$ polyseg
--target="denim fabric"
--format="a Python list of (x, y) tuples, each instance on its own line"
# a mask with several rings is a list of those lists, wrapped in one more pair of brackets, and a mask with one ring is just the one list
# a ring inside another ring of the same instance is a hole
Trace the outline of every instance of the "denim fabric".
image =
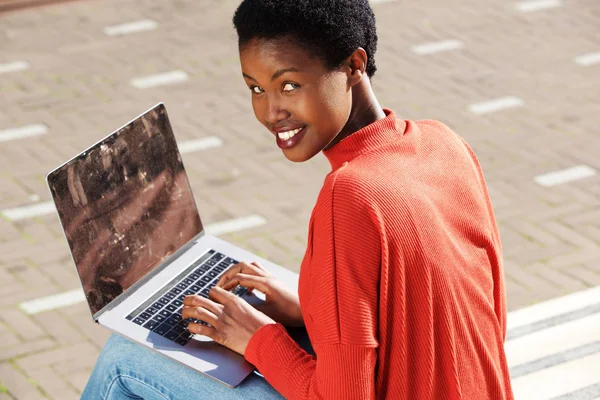
[[(99, 357), (82, 396), (82, 400), (142, 399), (146, 400), (202, 399), (214, 399), (227, 400), (234, 399), (255, 400), (284, 399), (263, 377), (253, 373), (236, 388), (229, 388), (183, 365), (114, 333), (107, 342)], [(291, 329), (289, 334), (306, 350), (312, 354), (314, 353), (304, 329)]]

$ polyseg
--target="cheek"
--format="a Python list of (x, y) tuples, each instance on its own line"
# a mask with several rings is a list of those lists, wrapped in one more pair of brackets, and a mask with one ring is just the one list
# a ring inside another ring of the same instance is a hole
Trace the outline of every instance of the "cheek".
[(329, 122), (329, 125), (338, 132), (345, 126), (351, 111), (351, 94), (347, 87), (345, 75), (339, 74), (335, 74), (326, 80), (321, 87), (319, 97), (322, 101), (320, 109), (327, 112), (327, 116), (326, 117)]
[(264, 125), (265, 121), (263, 119), (264, 114), (263, 109), (262, 103), (259, 99), (254, 96), (252, 96), (252, 100), (251, 101), (254, 114), (256, 118), (260, 123)]

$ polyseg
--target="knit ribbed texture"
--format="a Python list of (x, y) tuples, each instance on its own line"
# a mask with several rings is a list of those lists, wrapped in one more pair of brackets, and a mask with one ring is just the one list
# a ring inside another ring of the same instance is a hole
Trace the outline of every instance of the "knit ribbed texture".
[(317, 357), (308, 356), (289, 336), (280, 324), (265, 326), (252, 337), (245, 356), (282, 395), (291, 399), (513, 399), (503, 346), (506, 330), (506, 310), (500, 239), (482, 172), (473, 152), (459, 136), (438, 121), (398, 121), (391, 111), (386, 110), (386, 117), (347, 137), (325, 153), (333, 169), (326, 178), (310, 220), (308, 246), (300, 271), (299, 294), (304, 320)]

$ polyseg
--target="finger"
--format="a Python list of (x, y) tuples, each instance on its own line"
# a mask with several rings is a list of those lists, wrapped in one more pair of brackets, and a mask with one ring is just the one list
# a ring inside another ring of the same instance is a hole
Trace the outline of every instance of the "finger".
[(216, 286), (222, 287), (223, 282), (229, 280), (238, 273), (242, 273), (255, 275), (262, 276), (265, 274), (264, 271), (254, 265), (242, 262), (235, 265), (229, 269), (224, 272), (219, 279)]
[(203, 308), (199, 307), (184, 307), (182, 311), (182, 317), (184, 320), (189, 318), (203, 321), (210, 324), (210, 325), (215, 326), (217, 323), (218, 318), (215, 314)]
[(207, 326), (199, 324), (193, 323), (188, 323), (188, 331), (195, 334), (206, 336), (214, 340), (215, 342), (220, 343), (218, 339), (219, 337), (218, 331), (212, 326)]
[(218, 316), (222, 313), (223, 306), (211, 300), (201, 296), (195, 295), (191, 295), (184, 298), (184, 306), (193, 307), (202, 307), (210, 311), (214, 314)]
[(222, 288), (226, 290), (230, 290), (238, 285), (246, 287), (249, 289), (255, 289), (261, 292), (266, 293), (269, 289), (267, 281), (267, 278), (258, 276), (239, 273), (231, 279), (223, 284)]
[(184, 306), (194, 306), (201, 305), (203, 297), (198, 295), (187, 295), (186, 297), (185, 295), (183, 302)]
[(210, 298), (219, 304), (224, 305), (228, 303), (237, 301), (240, 298), (229, 291), (223, 289), (222, 287), (214, 286), (209, 292)]
[(267, 272), (265, 268), (260, 264), (257, 262), (254, 261), (250, 263), (252, 265), (256, 267), (260, 270), (264, 272), (266, 274)]
[(244, 263), (239, 263), (234, 265), (228, 269), (221, 275), (217, 281), (216, 286), (221, 286), (224, 281), (229, 279), (229, 277), (234, 275), (242, 271), (242, 264)]
[[(260, 270), (262, 271), (262, 276), (267, 277), (269, 276), (268, 270), (267, 272), (262, 265), (257, 262), (254, 261), (250, 264), (256, 267)], [(247, 295), (251, 295), (253, 291), (253, 288), (248, 288), (247, 292)]]

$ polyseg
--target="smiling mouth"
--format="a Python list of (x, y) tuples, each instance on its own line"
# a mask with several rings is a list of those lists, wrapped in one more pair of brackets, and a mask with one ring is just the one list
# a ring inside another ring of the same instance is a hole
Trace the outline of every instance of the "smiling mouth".
[(297, 145), (301, 141), (305, 134), (307, 130), (307, 126), (302, 126), (302, 127), (282, 132), (275, 132), (276, 142), (278, 146), (282, 149), (288, 149), (293, 147)]
[(290, 139), (300, 132), (303, 128), (303, 127), (300, 128), (288, 131), (278, 133), (277, 135), (280, 140), (288, 140)]

